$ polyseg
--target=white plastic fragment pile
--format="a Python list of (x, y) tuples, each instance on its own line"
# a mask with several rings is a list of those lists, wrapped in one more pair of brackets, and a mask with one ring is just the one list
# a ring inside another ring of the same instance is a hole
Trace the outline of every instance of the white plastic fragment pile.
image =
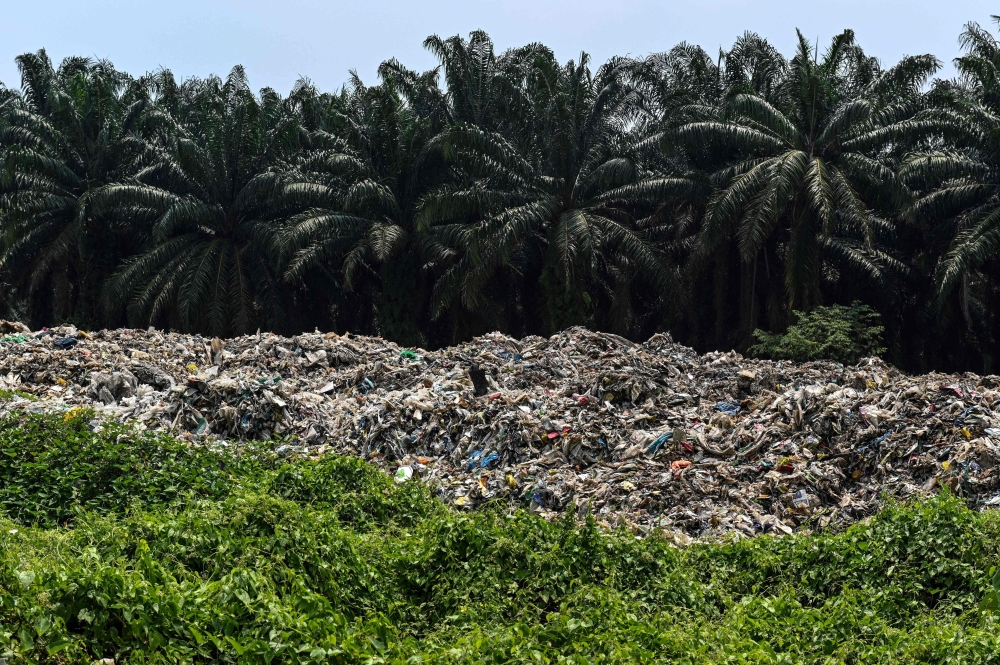
[(398, 482), (427, 482), (443, 501), (470, 509), (497, 500), (554, 517), (572, 505), (588, 509), (604, 524), (626, 523), (640, 533), (663, 528), (679, 538), (727, 533), (783, 533), (853, 521), (874, 513), (883, 497), (933, 493), (945, 486), (977, 505), (1000, 505), (997, 463), (1000, 456), (1000, 377), (968, 374), (907, 376), (875, 358), (851, 368), (824, 362), (797, 364), (747, 359), (733, 352), (699, 355), (659, 334), (643, 344), (575, 327), (549, 339), (533, 337), (517, 340), (495, 333), (435, 352), (402, 348), (381, 339), (316, 333), (287, 338), (267, 333), (226, 340), (152, 331), (122, 330), (85, 333), (69, 327), (34, 332), (0, 321), (0, 411), (44, 411), (93, 406), (103, 417), (169, 431), (193, 441), (273, 440), (278, 455), (354, 454), (380, 466)]

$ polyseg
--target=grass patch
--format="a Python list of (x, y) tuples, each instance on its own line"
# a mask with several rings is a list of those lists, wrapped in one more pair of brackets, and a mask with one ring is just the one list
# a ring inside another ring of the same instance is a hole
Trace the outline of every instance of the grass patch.
[(460, 513), (444, 506), (417, 482), (399, 485), (362, 461), (331, 457), (318, 461), (279, 461), (252, 449), (236, 453), (198, 448), (172, 439), (111, 425), (93, 432), (88, 413), (68, 417), (30, 416), (0, 423), (0, 500), (7, 516), (0, 518), (0, 650), (17, 663), (84, 663), (111, 656), (121, 663), (366, 663), (592, 663), (861, 663), (996, 662), (1000, 646), (997, 619), (976, 606), (989, 587), (989, 569), (1000, 561), (1000, 522), (995, 513), (973, 513), (953, 496), (886, 508), (877, 517), (841, 532), (675, 548), (663, 539), (602, 530), (591, 520), (548, 523), (525, 513)]
[(22, 398), (31, 401), (36, 401), (39, 399), (30, 393), (19, 390), (14, 390), (0, 389), (0, 400), (12, 400), (16, 398)]

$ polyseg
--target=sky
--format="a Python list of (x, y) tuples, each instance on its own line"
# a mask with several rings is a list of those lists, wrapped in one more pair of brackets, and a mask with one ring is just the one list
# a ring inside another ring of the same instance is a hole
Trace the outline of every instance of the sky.
[(966, 0), (453, 0), (269, 0), (6, 0), (0, 28), (0, 81), (14, 88), (21, 84), (13, 57), (44, 47), (55, 62), (71, 54), (109, 59), (119, 68), (136, 76), (165, 66), (180, 77), (226, 74), (234, 65), (243, 64), (254, 88), (269, 87), (286, 94), (301, 76), (309, 77), (321, 90), (338, 90), (354, 68), (366, 82), (375, 82), (378, 63), (394, 56), (410, 69), (428, 69), (437, 63), (421, 46), (426, 35), (452, 36), (480, 28), (488, 32), (499, 51), (537, 41), (549, 45), (563, 62), (586, 50), (597, 64), (615, 55), (639, 56), (667, 50), (682, 41), (700, 45), (711, 53), (730, 46), (745, 30), (762, 35), (789, 57), (794, 51), (797, 27), (809, 40), (820, 40), (821, 50), (835, 34), (849, 27), (867, 52), (889, 65), (905, 55), (932, 53), (945, 63), (940, 75), (953, 75), (952, 59), (960, 53), (958, 38), (964, 25), (973, 20), (994, 30), (989, 2)]

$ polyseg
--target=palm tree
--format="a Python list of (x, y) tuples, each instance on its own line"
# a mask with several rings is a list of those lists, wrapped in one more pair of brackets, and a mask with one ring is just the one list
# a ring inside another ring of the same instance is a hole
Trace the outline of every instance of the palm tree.
[(326, 128), (319, 128), (309, 135), (313, 148), (302, 159), (283, 190), (287, 199), (306, 209), (293, 217), (282, 239), (290, 256), (285, 279), (296, 282), (312, 271), (332, 266), (339, 269), (343, 289), (353, 291), (360, 280), (373, 299), (378, 332), (405, 345), (425, 345), (423, 313), (426, 308), (421, 260), (421, 241), (414, 229), (413, 210), (426, 178), (434, 169), (421, 161), (425, 145), (441, 125), (416, 113), (400, 96), (395, 77), (389, 77), (378, 86), (366, 86), (353, 72), (351, 84), (332, 107)]
[[(458, 304), (495, 325), (502, 325), (514, 310), (526, 319), (525, 329), (548, 332), (589, 321), (597, 298), (603, 293), (625, 305), (622, 295), (638, 279), (644, 279), (662, 293), (672, 288), (671, 273), (657, 250), (632, 223), (630, 208), (636, 201), (663, 198), (683, 184), (673, 179), (648, 177), (629, 153), (626, 125), (640, 99), (621, 82), (619, 62), (610, 63), (591, 76), (587, 54), (561, 68), (549, 53), (536, 55), (523, 85), (530, 104), (521, 122), (530, 129), (510, 137), (467, 123), (456, 124), (440, 138), (441, 150), (459, 171), (458, 184), (445, 186), (424, 199), (421, 206), (421, 224), (434, 227), (440, 239), (456, 250), (456, 257), (437, 285), (437, 312)], [(618, 311), (617, 327), (628, 327), (632, 312), (627, 307)]]
[[(691, 151), (721, 148), (729, 152), (730, 160), (712, 176), (720, 189), (708, 206), (701, 233), (701, 252), (715, 252), (725, 241), (735, 239), (743, 264), (753, 267), (743, 275), (757, 283), (765, 281), (758, 273), (769, 273), (772, 262), (783, 273), (784, 311), (809, 308), (821, 301), (821, 283), (836, 282), (841, 274), (879, 286), (888, 286), (894, 272), (905, 270), (903, 264), (884, 248), (892, 237), (893, 225), (886, 214), (904, 202), (907, 193), (892, 169), (893, 143), (916, 137), (925, 126), (915, 117), (919, 88), (938, 65), (932, 56), (909, 57), (885, 72), (855, 44), (851, 30), (836, 36), (821, 59), (800, 33), (798, 49), (784, 78), (768, 77), (764, 85), (746, 76), (737, 77), (722, 105), (694, 110), (701, 117), (678, 128), (674, 138)], [(781, 66), (767, 68), (780, 74)]]
[[(424, 45), (440, 62), (436, 69), (420, 75), (408, 70), (394, 59), (380, 65), (379, 74), (384, 79), (393, 79), (411, 107), (425, 115), (439, 115), (447, 126), (463, 123), (471, 124), (488, 131), (512, 132), (522, 126), (519, 122), (530, 103), (521, 84), (536, 56), (548, 52), (541, 44), (531, 44), (496, 55), (492, 41), (484, 31), (472, 31), (467, 39), (457, 35), (444, 39), (436, 35), (426, 38)], [(438, 73), (443, 74), (444, 91), (438, 85)]]
[(99, 206), (110, 214), (146, 222), (151, 245), (129, 261), (106, 283), (105, 302), (111, 312), (125, 310), (132, 325), (166, 324), (176, 328), (220, 335), (245, 333), (262, 326), (275, 331), (291, 327), (285, 316), (286, 291), (276, 270), (277, 252), (275, 242), (281, 211), (277, 200), (282, 182), (281, 173), (297, 142), (297, 121), (274, 91), (264, 90), (258, 98), (250, 89), (243, 68), (235, 67), (224, 82), (216, 77), (174, 85), (168, 72), (161, 75), (162, 83), (172, 93), (161, 103), (174, 106), (175, 126), (162, 136), (162, 143), (132, 180), (106, 187), (100, 194)]
[(1000, 130), (1000, 81), (997, 76), (1000, 65), (1000, 43), (978, 25), (969, 24), (961, 40), (968, 53), (955, 61), (967, 88), (954, 94), (950, 108), (938, 108), (934, 115), (947, 122), (948, 149), (918, 152), (908, 156), (902, 172), (908, 183), (928, 191), (913, 207), (915, 215), (943, 220), (952, 227), (950, 246), (938, 265), (937, 276), (940, 297), (944, 297), (960, 288), (967, 288), (970, 275), (978, 268), (994, 258), (1000, 245)]
[[(369, 88), (354, 74), (350, 88), (329, 104), (329, 117), (310, 134), (309, 142), (314, 148), (300, 164), (298, 181), (287, 189), (298, 201), (311, 200), (310, 208), (295, 218), (285, 241), (294, 253), (286, 277), (297, 281), (336, 266), (340, 274), (339, 286), (348, 294), (369, 293), (379, 332), (406, 345), (427, 345), (431, 339), (446, 343), (470, 333), (458, 320), (447, 322), (426, 320), (433, 274), (427, 269), (453, 258), (456, 252), (414, 223), (413, 209), (420, 196), (446, 175), (437, 152), (426, 149), (455, 123), (468, 122), (489, 129), (509, 129), (526, 101), (518, 84), (536, 44), (496, 56), (487, 33), (471, 32), (469, 39), (428, 37), (424, 44), (441, 62), (437, 69), (420, 73), (409, 70), (393, 59), (378, 68), (382, 83)], [(446, 90), (439, 88), (440, 71), (444, 74)]]
[(95, 325), (101, 320), (98, 299), (101, 282), (130, 249), (126, 240), (94, 207), (94, 194), (104, 186), (126, 175), (134, 159), (146, 148), (140, 131), (148, 101), (144, 84), (116, 71), (109, 63), (79, 58), (66, 59), (56, 70), (44, 50), (17, 57), (22, 79), (22, 94), (12, 94), (5, 90), (0, 97), (0, 149), (3, 155), (3, 173), (0, 182), (3, 198), (2, 226), (6, 248), (0, 259), (0, 271), (26, 303), (28, 318), (37, 324), (73, 320), (82, 325)]
[[(950, 310), (960, 314), (973, 338), (970, 342), (978, 353), (986, 354), (988, 371), (995, 341), (993, 309), (998, 296), (997, 285), (1000, 280), (1000, 262), (995, 261), (1000, 245), (1000, 42), (977, 24), (969, 23), (960, 39), (966, 53), (955, 60), (960, 77), (956, 83), (942, 83), (934, 92), (939, 101), (927, 115), (942, 124), (936, 139), (922, 150), (908, 155), (901, 169), (901, 175), (910, 186), (921, 195), (911, 208), (911, 214), (925, 229), (926, 253), (935, 258), (936, 308), (939, 316), (947, 320)], [(942, 320), (938, 326), (947, 327), (949, 322)]]

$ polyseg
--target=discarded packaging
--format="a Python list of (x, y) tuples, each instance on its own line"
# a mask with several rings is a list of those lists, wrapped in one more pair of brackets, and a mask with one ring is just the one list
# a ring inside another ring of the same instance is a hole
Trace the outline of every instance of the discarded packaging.
[(379, 466), (399, 482), (425, 482), (443, 501), (467, 510), (497, 500), (553, 519), (572, 505), (610, 526), (625, 525), (640, 533), (670, 531), (675, 539), (726, 534), (790, 533), (796, 529), (843, 525), (872, 515), (885, 497), (905, 498), (949, 489), (976, 506), (1000, 506), (1000, 377), (970, 374), (907, 376), (875, 357), (848, 368), (831, 362), (792, 363), (750, 359), (733, 352), (700, 355), (660, 333), (641, 345), (617, 336), (574, 328), (551, 337), (516, 340), (497, 333), (437, 351), (403, 348), (379, 338), (313, 333), (288, 338), (266, 333), (225, 340), (151, 330), (80, 331), (68, 326), (36, 332), (0, 321), (0, 412), (64, 411), (91, 406), (102, 417), (175, 433), (198, 445), (236, 445), (245, 440), (273, 440), (276, 454), (316, 457), (331, 453), (359, 456)]

